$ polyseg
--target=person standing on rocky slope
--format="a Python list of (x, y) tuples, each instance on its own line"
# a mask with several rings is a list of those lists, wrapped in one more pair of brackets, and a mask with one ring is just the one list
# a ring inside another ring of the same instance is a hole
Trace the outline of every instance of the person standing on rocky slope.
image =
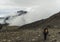
[(44, 36), (44, 40), (48, 39), (47, 38), (48, 32), (49, 34), (48, 28), (44, 28), (43, 34)]
[(1, 30), (3, 26), (0, 24), (0, 30)]

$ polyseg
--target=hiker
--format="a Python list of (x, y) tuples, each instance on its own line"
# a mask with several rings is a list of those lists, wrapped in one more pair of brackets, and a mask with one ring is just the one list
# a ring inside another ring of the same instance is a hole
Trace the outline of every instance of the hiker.
[(0, 28), (1, 30), (3, 26), (0, 24)]
[(43, 32), (44, 38), (45, 41), (47, 38), (48, 32), (48, 28), (45, 28)]

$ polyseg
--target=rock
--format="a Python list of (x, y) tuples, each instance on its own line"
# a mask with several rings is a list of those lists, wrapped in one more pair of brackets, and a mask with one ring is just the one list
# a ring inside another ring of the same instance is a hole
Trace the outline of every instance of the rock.
[(38, 39), (38, 37), (34, 37), (37, 39)]
[(60, 42), (60, 41), (58, 41), (56, 42)]
[(54, 34), (52, 37), (53, 38), (55, 38)]
[(21, 37), (16, 37), (16, 39), (19, 39)]
[(4, 42), (8, 40), (4, 39), (3, 39)]
[(6, 40), (9, 42), (11, 42), (11, 40)]
[(53, 39), (52, 42), (57, 42), (57, 39)]
[(60, 34), (60, 32), (57, 33)]
[(32, 39), (32, 41), (35, 41), (35, 39)]
[(41, 36), (39, 35), (38, 35), (39, 37)]
[(58, 42), (55, 40), (51, 41), (54, 42)]
[(19, 42), (23, 41), (23, 39), (19, 37), (18, 36), (15, 40), (17, 41), (15, 42)]

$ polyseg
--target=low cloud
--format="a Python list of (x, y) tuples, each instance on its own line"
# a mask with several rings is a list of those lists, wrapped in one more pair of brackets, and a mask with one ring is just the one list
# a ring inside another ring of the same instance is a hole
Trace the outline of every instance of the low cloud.
[[(14, 8), (15, 9), (18, 8), (18, 9), (22, 9), (28, 11), (28, 13), (27, 14), (16, 17), (14, 19), (10, 20), (9, 21), (10, 25), (18, 25), (19, 26), (30, 23), (43, 19), (47, 18), (51, 16), (60, 11), (60, 0), (8, 0), (9, 2), (8, 6), (9, 5), (8, 7), (12, 9)], [(12, 5), (11, 6), (11, 4), (12, 4)], [(7, 8), (6, 7), (6, 9), (7, 9)], [(12, 8), (12, 7), (13, 7), (13, 8)]]

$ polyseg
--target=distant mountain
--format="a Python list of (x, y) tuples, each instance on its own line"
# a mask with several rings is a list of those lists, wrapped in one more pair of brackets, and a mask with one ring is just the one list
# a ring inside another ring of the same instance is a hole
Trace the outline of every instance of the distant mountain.
[(7, 29), (11, 30), (12, 29), (19, 29), (23, 28), (24, 29), (29, 28), (29, 29), (33, 28), (31, 29), (36, 28), (46, 28), (44, 27), (49, 26), (51, 28), (60, 28), (60, 12), (56, 13), (55, 15), (53, 15), (50, 17), (49, 18), (40, 20), (29, 24), (24, 25), (19, 27), (20, 26), (7, 26)]
[(50, 28), (60, 28), (60, 12), (56, 13), (55, 15), (53, 15), (50, 17), (46, 19), (44, 19), (34, 22), (33, 23), (22, 26), (19, 28), (31, 28), (42, 27), (43, 28), (47, 26), (50, 26)]

